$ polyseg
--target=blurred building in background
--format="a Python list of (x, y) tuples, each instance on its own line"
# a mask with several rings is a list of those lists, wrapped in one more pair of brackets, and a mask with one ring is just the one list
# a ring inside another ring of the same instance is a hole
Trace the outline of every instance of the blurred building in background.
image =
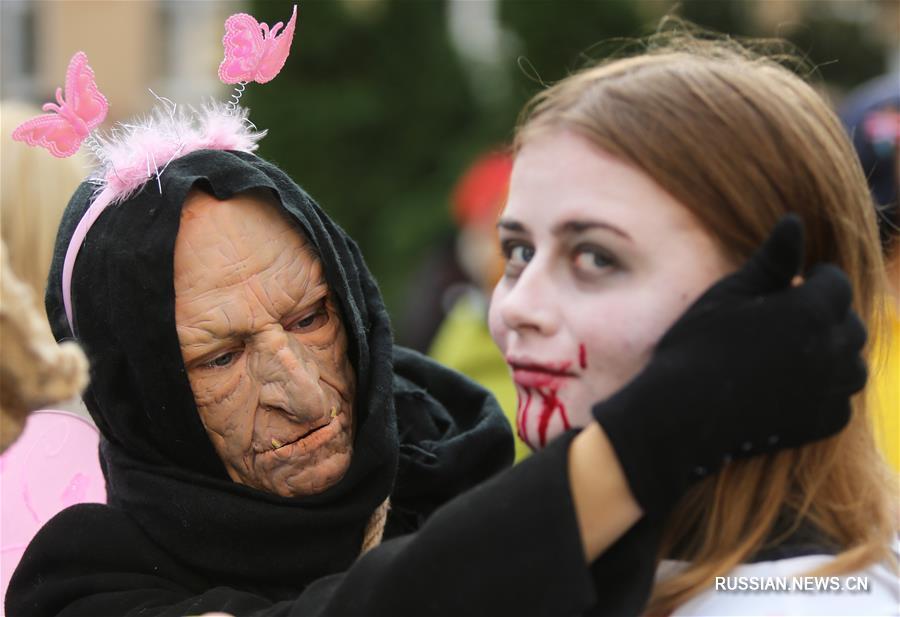
[(109, 123), (147, 110), (155, 102), (148, 88), (163, 96), (185, 103), (199, 103), (203, 97), (223, 94), (224, 89), (217, 79), (216, 69), (221, 59), (222, 24), (228, 15), (241, 9), (241, 2), (111, 0), (1, 0), (0, 5), (0, 32), (2, 39), (0, 52), (0, 98), (40, 103), (52, 100), (56, 87), (61, 86), (69, 60), (76, 50), (86, 51), (102, 90), (110, 101)]

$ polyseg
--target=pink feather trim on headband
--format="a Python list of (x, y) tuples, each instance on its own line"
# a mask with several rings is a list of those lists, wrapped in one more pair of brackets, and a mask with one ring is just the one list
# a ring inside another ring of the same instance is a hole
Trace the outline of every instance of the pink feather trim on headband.
[(192, 109), (177, 111), (174, 106), (158, 106), (149, 116), (131, 123), (117, 125), (109, 135), (98, 138), (99, 147), (96, 151), (102, 166), (90, 181), (102, 187), (78, 224), (69, 242), (63, 265), (62, 280), (63, 302), (70, 327), (74, 327), (71, 305), (71, 281), (74, 264), (87, 233), (95, 221), (107, 207), (125, 201), (154, 178), (161, 188), (160, 176), (173, 160), (199, 150), (226, 150), (254, 152), (266, 131), (257, 131), (247, 118), (248, 111), (242, 107), (232, 111), (224, 103), (212, 102), (199, 111)]
[(124, 201), (151, 179), (157, 177), (171, 161), (195, 151), (207, 149), (252, 152), (257, 149), (259, 140), (265, 135), (266, 131), (257, 131), (247, 119), (248, 110), (240, 108), (233, 112), (227, 109), (224, 103), (212, 102), (199, 111), (189, 108), (178, 111), (159, 105), (147, 117), (117, 126), (110, 134), (100, 138), (101, 149), (99, 153), (103, 166), (93, 180), (106, 188), (101, 192), (109, 194), (110, 204)]

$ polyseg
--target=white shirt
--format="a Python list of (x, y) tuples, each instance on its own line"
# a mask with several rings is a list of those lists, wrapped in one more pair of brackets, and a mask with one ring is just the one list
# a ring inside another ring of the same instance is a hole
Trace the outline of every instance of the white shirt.
[[(773, 561), (743, 564), (735, 568), (725, 577), (719, 577), (711, 588), (699, 594), (673, 612), (672, 617), (691, 616), (758, 615), (763, 616), (789, 615), (900, 616), (900, 579), (888, 566), (877, 564), (854, 573), (825, 577), (810, 577), (805, 574), (833, 560), (831, 555), (813, 555)], [(657, 579), (667, 578), (686, 566), (685, 562), (662, 561), (657, 571)]]

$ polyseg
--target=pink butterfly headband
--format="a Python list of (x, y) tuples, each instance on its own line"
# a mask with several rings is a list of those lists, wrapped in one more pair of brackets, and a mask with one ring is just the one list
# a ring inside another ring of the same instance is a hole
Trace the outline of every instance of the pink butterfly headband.
[(57, 104), (47, 103), (42, 108), (49, 113), (29, 120), (15, 129), (12, 139), (47, 148), (56, 157), (72, 156), (86, 142), (96, 157), (99, 168), (89, 181), (100, 187), (75, 229), (69, 243), (63, 264), (62, 281), (63, 302), (70, 327), (74, 333), (71, 297), (71, 280), (75, 261), (89, 229), (107, 207), (125, 201), (155, 176), (161, 192), (160, 176), (173, 160), (198, 150), (208, 149), (253, 152), (266, 131), (258, 131), (248, 119), (248, 111), (237, 104), (248, 82), (268, 83), (281, 71), (289, 54), (295, 28), (297, 9), (294, 5), (292, 16), (286, 27), (280, 22), (271, 28), (245, 13), (233, 15), (226, 20), (223, 41), (225, 56), (219, 68), (219, 77), (226, 84), (237, 84), (229, 102), (223, 103), (211, 102), (201, 110), (181, 109), (167, 99), (157, 97), (161, 103), (148, 117), (117, 125), (106, 135), (99, 135), (96, 130), (106, 117), (109, 103), (99, 89), (85, 52), (77, 52), (70, 61), (66, 76), (65, 93), (57, 89)]
[(70, 61), (66, 75), (64, 97), (62, 88), (56, 88), (56, 103), (46, 103), (41, 109), (52, 113), (41, 115), (27, 121), (15, 129), (12, 135), (14, 140), (22, 141), (32, 146), (46, 147), (55, 157), (63, 158), (71, 156), (77, 152), (83, 142), (106, 118), (109, 105), (106, 98), (99, 90), (85, 52), (77, 52)]

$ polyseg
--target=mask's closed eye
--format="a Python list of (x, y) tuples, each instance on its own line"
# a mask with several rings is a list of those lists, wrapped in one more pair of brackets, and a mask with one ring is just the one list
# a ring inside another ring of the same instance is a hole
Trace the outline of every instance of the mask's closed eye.
[(313, 309), (288, 325), (286, 329), (296, 333), (305, 333), (317, 330), (327, 324), (329, 320), (329, 314), (327, 310), (324, 297)]

